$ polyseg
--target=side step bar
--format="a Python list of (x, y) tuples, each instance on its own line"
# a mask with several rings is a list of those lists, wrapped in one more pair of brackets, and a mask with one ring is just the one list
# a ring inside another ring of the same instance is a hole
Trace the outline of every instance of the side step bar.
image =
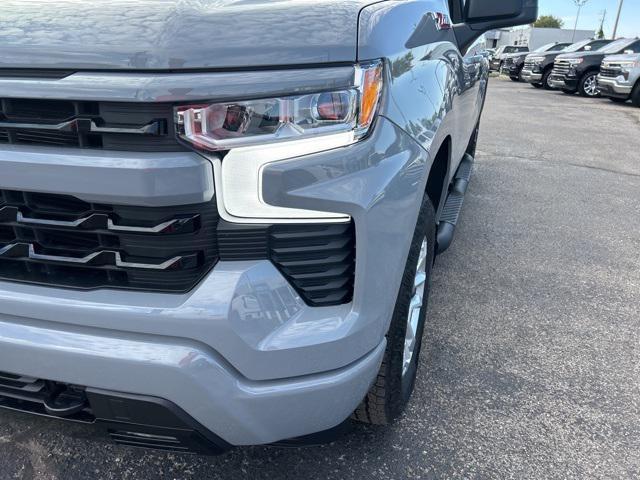
[(449, 248), (453, 241), (455, 230), (462, 208), (465, 194), (467, 190), (471, 175), (474, 159), (471, 155), (466, 154), (463, 158), (454, 178), (453, 184), (447, 198), (443, 209), (438, 227), (437, 236), (437, 254), (441, 254)]

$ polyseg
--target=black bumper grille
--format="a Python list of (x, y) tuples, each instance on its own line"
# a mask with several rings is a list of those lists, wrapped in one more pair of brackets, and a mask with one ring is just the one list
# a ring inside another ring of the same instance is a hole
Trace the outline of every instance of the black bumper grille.
[(144, 151), (179, 151), (185, 149), (178, 142), (174, 132), (173, 113), (171, 104), (145, 103), (124, 103), (85, 101), (16, 99), (0, 99), (0, 143), (21, 144), (115, 150)]
[(334, 224), (285, 225), (256, 225), (252, 226), (223, 223), (219, 227), (218, 243), (221, 260), (269, 259), (280, 271), (306, 303), (312, 306), (322, 306), (342, 304), (351, 301), (353, 295), (355, 268), (355, 232), (352, 223)]
[(219, 454), (231, 447), (227, 443), (206, 429), (174, 404), (159, 398), (115, 393), (49, 380), (37, 379), (0, 371), (0, 408), (36, 415), (95, 425), (104, 430), (115, 444), (168, 451), (210, 454)]
[(202, 204), (157, 208), (91, 204), (70, 196), (0, 190), (0, 279), (11, 281), (81, 289), (111, 288), (181, 293), (191, 290), (218, 261), (271, 260), (307, 304), (314, 306), (338, 305), (352, 301), (355, 269), (355, 232), (352, 224), (260, 225), (233, 224), (220, 221), (214, 200)]

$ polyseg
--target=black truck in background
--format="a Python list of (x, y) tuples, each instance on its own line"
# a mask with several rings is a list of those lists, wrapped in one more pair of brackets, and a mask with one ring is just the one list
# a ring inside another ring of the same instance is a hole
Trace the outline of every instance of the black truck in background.
[(536, 88), (544, 88), (550, 90), (554, 88), (550, 83), (551, 74), (557, 57), (562, 54), (591, 51), (596, 51), (612, 42), (609, 40), (599, 39), (601, 40), (585, 40), (573, 44), (560, 51), (554, 49), (543, 52), (533, 52), (525, 57), (523, 67), (521, 71), (521, 78)]
[(523, 78), (521, 77), (527, 56), (535, 54), (543, 54), (547, 52), (552, 52), (559, 53), (572, 44), (568, 43), (549, 43), (531, 52), (523, 52), (515, 53), (505, 56), (503, 61), (501, 73), (507, 74), (513, 82), (518, 82)]
[(616, 40), (596, 51), (588, 51), (562, 54), (556, 58), (549, 82), (552, 87), (561, 89), (564, 93), (573, 94), (577, 92), (586, 97), (598, 97), (600, 93), (597, 82), (597, 77), (600, 71), (602, 61), (606, 56), (627, 53), (640, 53), (640, 38), (624, 38)]

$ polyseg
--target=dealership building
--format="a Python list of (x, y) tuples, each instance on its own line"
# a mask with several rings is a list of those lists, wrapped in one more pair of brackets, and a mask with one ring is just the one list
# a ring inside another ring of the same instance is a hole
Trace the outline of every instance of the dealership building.
[(577, 42), (595, 37), (595, 30), (576, 30), (574, 35), (574, 29), (541, 28), (537, 28), (529, 26), (525, 28), (496, 30), (485, 33), (486, 45), (487, 48), (496, 48), (508, 45), (521, 45), (528, 46), (530, 50), (534, 50), (544, 45), (555, 42)]

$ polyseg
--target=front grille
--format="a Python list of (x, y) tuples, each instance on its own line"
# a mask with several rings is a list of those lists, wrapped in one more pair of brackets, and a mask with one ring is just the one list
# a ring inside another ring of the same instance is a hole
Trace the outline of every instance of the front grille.
[(72, 197), (4, 190), (0, 192), (0, 279), (82, 289), (113, 288), (175, 292), (188, 291), (207, 273), (217, 260), (216, 228), (218, 217), (214, 202), (203, 204), (165, 208), (120, 206), (90, 204)]
[(621, 70), (618, 68), (610, 68), (602, 67), (600, 73), (601, 77), (612, 78), (617, 78), (620, 74), (621, 76)]
[(525, 61), (523, 69), (527, 71), (533, 71), (534, 68), (536, 64), (535, 62), (528, 60), (526, 61)]
[(555, 75), (561, 76), (565, 76), (569, 73), (570, 69), (570, 64), (568, 60), (556, 60), (554, 64), (554, 68), (552, 73)]
[(92, 204), (70, 196), (6, 190), (0, 190), (0, 279), (11, 281), (87, 290), (105, 288), (183, 293), (193, 288), (218, 261), (271, 260), (306, 303), (312, 306), (324, 306), (348, 303), (353, 296), (355, 264), (355, 232), (352, 224), (262, 225), (232, 224), (219, 220), (215, 200), (201, 204), (158, 208)]
[(124, 103), (84, 101), (15, 99), (0, 98), (0, 143), (21, 144), (114, 150), (145, 151), (179, 151), (185, 148), (177, 141), (174, 130), (172, 105), (153, 103)]

